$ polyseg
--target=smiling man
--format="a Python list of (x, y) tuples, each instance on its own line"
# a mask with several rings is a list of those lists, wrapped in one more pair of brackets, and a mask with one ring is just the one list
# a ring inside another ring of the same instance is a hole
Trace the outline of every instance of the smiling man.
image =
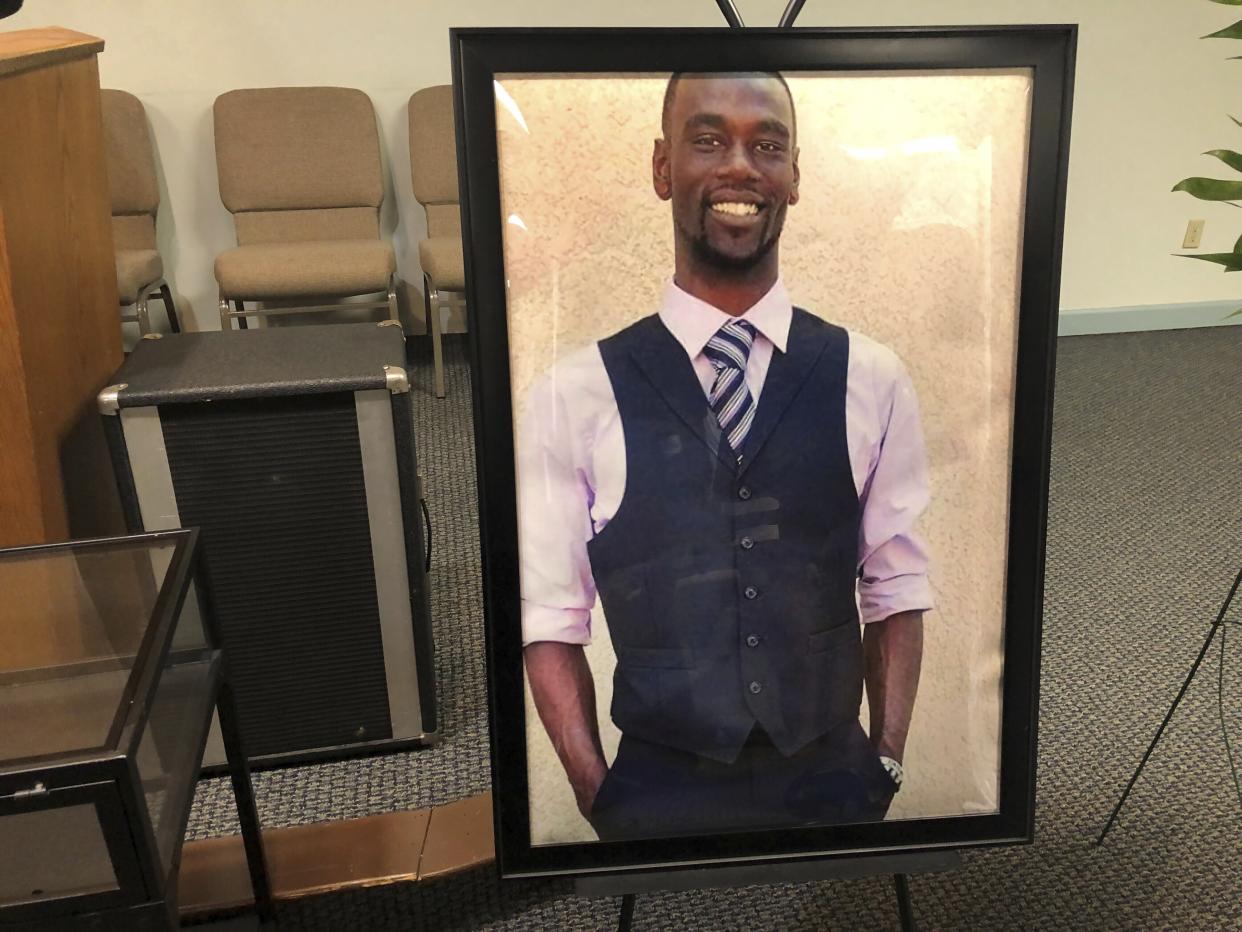
[[(582, 811), (603, 840), (881, 820), (903, 778), (902, 761), (920, 675), (923, 613), (932, 606), (925, 549), (914, 527), (930, 496), (914, 387), (895, 354), (872, 341), (795, 307), (779, 278), (779, 246), (787, 212), (799, 200), (797, 125), (790, 89), (777, 74), (675, 74), (669, 82), (651, 166), (654, 192), (671, 206), (676, 267), (658, 312), (558, 364), (556, 376), (537, 388), (518, 436), (523, 622), (527, 673), (535, 703)], [(623, 735), (611, 768), (602, 752), (591, 672), (584, 653), (598, 595), (617, 658), (611, 716)], [(870, 736), (858, 721), (864, 681), (869, 702)]]

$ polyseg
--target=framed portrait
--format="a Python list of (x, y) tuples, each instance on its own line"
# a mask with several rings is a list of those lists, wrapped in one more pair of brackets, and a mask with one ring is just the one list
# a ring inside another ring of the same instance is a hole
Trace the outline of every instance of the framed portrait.
[(1075, 33), (1072, 26), (924, 29), (454, 30), (452, 42), (483, 558), (497, 855), (502, 875), (577, 874), (1030, 842), (1033, 833), (1037, 705), (1051, 407)]

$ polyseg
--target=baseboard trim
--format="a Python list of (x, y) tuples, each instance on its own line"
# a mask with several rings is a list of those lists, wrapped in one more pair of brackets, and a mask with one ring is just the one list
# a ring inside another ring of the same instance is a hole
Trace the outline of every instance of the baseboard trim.
[[(485, 793), (429, 809), (398, 811), (345, 820), (262, 830), (272, 898), (278, 903), (313, 895), (388, 884), (436, 880), (495, 861), (491, 793)], [(178, 906), (182, 919), (200, 920), (253, 908), (254, 901), (242, 837), (226, 836), (184, 843), (179, 874)]]
[(1071, 336), (1242, 325), (1242, 315), (1231, 318), (1227, 317), (1242, 306), (1242, 296), (1238, 300), (1107, 308), (1095, 308), (1061, 311), (1058, 322), (1058, 336)]

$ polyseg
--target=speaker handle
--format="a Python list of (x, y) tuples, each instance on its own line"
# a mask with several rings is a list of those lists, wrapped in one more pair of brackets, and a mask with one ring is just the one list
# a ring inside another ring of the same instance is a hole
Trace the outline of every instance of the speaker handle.
[(425, 570), (430, 572), (431, 568), (432, 552), (432, 529), (428, 509), (425, 499), (421, 499), (420, 504), (423, 515), (425, 527)]

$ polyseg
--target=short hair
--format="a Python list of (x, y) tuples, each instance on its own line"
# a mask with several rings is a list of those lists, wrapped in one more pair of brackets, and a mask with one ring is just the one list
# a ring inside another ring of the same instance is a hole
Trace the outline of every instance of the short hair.
[(796, 109), (794, 105), (792, 94), (786, 81), (782, 74), (778, 72), (725, 72), (673, 72), (667, 84), (663, 100), (661, 123), (662, 134), (667, 138), (669, 131), (669, 122), (677, 85), (683, 77), (690, 76), (718, 77), (723, 78), (743, 76), (761, 76), (773, 78), (779, 82), (789, 97), (793, 122), (791, 131), (796, 139)]

